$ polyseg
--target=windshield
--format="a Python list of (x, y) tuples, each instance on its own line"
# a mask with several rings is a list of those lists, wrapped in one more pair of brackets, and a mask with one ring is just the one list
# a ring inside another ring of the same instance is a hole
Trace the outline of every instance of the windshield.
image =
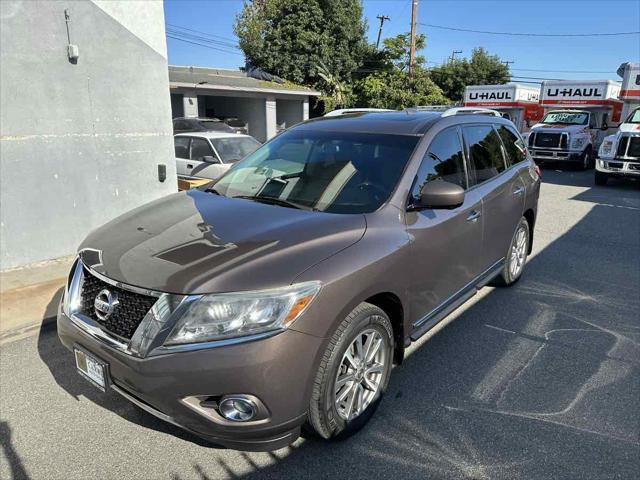
[(386, 201), (396, 185), (419, 138), (415, 136), (370, 134), (366, 133), (311, 131), (304, 129), (285, 132), (231, 168), (212, 188), (217, 193), (230, 197), (240, 197), (292, 207), (336, 213), (365, 213), (374, 211)]
[(638, 108), (631, 113), (625, 123), (629, 123), (640, 124), (640, 108)]
[(585, 112), (550, 112), (545, 115), (541, 122), (545, 124), (559, 124), (582, 125), (587, 125), (589, 118), (589, 114)]
[(218, 154), (224, 163), (234, 163), (242, 159), (259, 148), (261, 144), (252, 137), (240, 136), (239, 137), (219, 138), (212, 138), (211, 141)]

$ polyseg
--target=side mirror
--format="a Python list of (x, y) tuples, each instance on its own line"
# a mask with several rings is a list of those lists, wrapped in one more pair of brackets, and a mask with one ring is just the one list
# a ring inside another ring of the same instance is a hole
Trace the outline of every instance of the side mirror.
[(464, 189), (458, 185), (445, 181), (438, 180), (428, 182), (422, 187), (418, 201), (413, 204), (411, 209), (416, 210), (429, 208), (436, 209), (453, 209), (463, 204), (465, 195)]
[(217, 159), (213, 156), (206, 156), (202, 157), (202, 159), (204, 162), (211, 163), (219, 163)]
[(605, 131), (608, 130), (609, 127), (607, 123), (606, 122), (602, 124), (601, 129), (601, 130)]

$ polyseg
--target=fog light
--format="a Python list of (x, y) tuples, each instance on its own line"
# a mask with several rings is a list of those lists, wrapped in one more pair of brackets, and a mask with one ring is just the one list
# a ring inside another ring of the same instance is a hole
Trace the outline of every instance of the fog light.
[(257, 410), (256, 405), (250, 400), (240, 397), (224, 397), (219, 404), (219, 410), (221, 415), (227, 419), (232, 421), (243, 422), (248, 421), (255, 417)]

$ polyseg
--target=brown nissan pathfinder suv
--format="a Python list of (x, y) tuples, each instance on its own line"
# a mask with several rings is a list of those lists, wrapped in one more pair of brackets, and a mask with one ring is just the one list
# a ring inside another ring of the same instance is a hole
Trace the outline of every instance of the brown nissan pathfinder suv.
[(520, 278), (532, 243), (540, 181), (538, 172), (512, 122), (485, 112), (456, 109), (442, 113), (418, 111), (349, 114), (311, 120), (287, 130), (235, 165), (220, 179), (199, 189), (171, 195), (138, 208), (93, 231), (81, 245), (58, 315), (58, 333), (63, 344), (74, 352), (78, 372), (103, 391), (112, 390), (156, 416), (220, 445), (247, 450), (271, 450), (294, 442), (304, 424), (326, 439), (349, 435), (364, 425), (379, 405), (394, 363), (401, 363), (404, 350), (490, 281), (509, 286)]

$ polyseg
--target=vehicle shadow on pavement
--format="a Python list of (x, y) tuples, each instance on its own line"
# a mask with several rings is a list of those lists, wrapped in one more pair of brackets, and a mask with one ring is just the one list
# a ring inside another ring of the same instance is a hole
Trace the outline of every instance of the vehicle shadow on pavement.
[[(39, 356), (48, 368), (56, 383), (77, 400), (81, 395), (94, 403), (117, 414), (123, 418), (141, 426), (169, 434), (202, 446), (215, 447), (215, 445), (179, 428), (160, 420), (124, 399), (112, 391), (105, 394), (93, 386), (78, 374), (75, 366), (73, 354), (64, 347), (58, 338), (56, 331), (56, 323), (45, 323), (41, 326), (37, 344)], [(56, 294), (47, 308), (47, 312), (52, 308), (56, 311), (61, 297)]]
[(596, 186), (594, 178), (594, 169), (585, 170), (585, 171), (578, 170), (573, 166), (546, 164), (539, 167), (542, 171), (543, 182), (566, 186), (585, 187), (598, 191), (614, 188), (619, 191), (631, 191), (640, 189), (640, 181), (630, 178), (610, 178), (606, 186)]
[[(540, 250), (536, 247), (520, 282), (511, 288), (485, 288), (473, 304), (454, 314), (454, 321), (419, 348), (410, 348), (404, 364), (393, 371), (387, 394), (369, 425), (360, 434), (333, 444), (310, 437), (297, 441), (294, 445), (268, 454), (212, 450), (210, 463), (194, 463), (192, 472), (166, 472), (171, 480), (227, 478), (438, 478), (467, 479), (504, 478), (635, 478), (640, 468), (640, 429), (637, 416), (640, 396), (640, 212), (596, 203), (568, 232)], [(76, 374), (72, 356), (66, 353), (55, 335), (41, 333), (37, 350), (58, 384), (76, 399), (81, 395), (139, 425), (197, 443), (197, 439), (142, 412), (114, 394), (103, 395)], [(538, 219), (537, 242), (543, 243), (547, 219)], [(631, 191), (613, 186), (604, 194), (613, 202), (617, 195)], [(560, 174), (552, 182), (562, 182)]]
[(0, 420), (0, 446), (2, 447), (2, 451), (9, 464), (11, 475), (13, 480), (27, 480), (30, 478), (19, 456), (13, 446), (12, 439), (12, 431), (10, 426), (7, 422)]

